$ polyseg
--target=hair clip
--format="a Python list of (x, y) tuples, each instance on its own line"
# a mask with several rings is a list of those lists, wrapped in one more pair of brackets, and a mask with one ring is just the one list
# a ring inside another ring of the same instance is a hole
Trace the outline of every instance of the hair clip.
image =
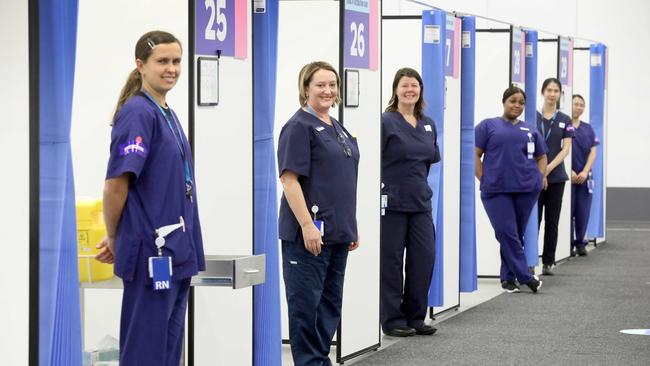
[(155, 46), (155, 43), (149, 38), (148, 37), (147, 42), (148, 46), (153, 50)]

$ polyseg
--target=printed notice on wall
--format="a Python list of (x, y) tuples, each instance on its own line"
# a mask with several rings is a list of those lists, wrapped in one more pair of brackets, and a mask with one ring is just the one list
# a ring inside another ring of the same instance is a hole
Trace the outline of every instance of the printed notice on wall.
[(265, 13), (266, 11), (266, 0), (254, 0), (253, 3), (254, 14), (255, 13)]
[(600, 54), (592, 54), (591, 56), (590, 65), (593, 67), (598, 67), (602, 65), (602, 55)]
[(468, 31), (463, 31), (461, 35), (461, 38), (462, 48), (471, 48), (471, 33)]
[(533, 53), (533, 44), (530, 42), (526, 42), (525, 55), (526, 58), (531, 58), (534, 56)]
[(440, 42), (440, 25), (425, 25), (424, 27), (424, 31), (423, 42), (429, 44), (439, 44)]

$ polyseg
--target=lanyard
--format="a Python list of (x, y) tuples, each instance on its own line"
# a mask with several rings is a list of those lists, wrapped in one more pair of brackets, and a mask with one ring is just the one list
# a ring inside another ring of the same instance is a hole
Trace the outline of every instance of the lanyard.
[(181, 138), (180, 129), (174, 112), (170, 108), (170, 112), (172, 116), (173, 124), (172, 123), (163, 109), (148, 93), (143, 90), (142, 89), (142, 93), (152, 102), (156, 105), (161, 113), (165, 119), (169, 128), (175, 139), (176, 144), (179, 149), (181, 156), (183, 160), (183, 164), (185, 179), (185, 189), (187, 197), (192, 201), (192, 189), (193, 183), (191, 177), (191, 170), (189, 162), (186, 156), (185, 151), (183, 147), (183, 142)]
[[(344, 152), (347, 157), (352, 157), (352, 151), (346, 141), (347, 134), (344, 133), (342, 129), (338, 126), (337, 121), (330, 119), (331, 122), (337, 136), (338, 141), (342, 146)], [(319, 117), (313, 109), (308, 103), (306, 106), (307, 112), (320, 119)]]
[(558, 112), (556, 110), (549, 122), (549, 128), (547, 132), (545, 132), (544, 121), (543, 112), (540, 112), (541, 116), (542, 114), (542, 118), (541, 125), (542, 133), (545, 137), (545, 141), (548, 141), (548, 139), (552, 130), (552, 128), (555, 122), (556, 118)]

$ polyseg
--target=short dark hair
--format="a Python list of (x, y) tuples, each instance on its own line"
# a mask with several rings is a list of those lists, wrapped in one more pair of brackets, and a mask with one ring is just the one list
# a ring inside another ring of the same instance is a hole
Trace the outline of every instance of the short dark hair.
[(503, 94), (502, 101), (504, 104), (506, 100), (513, 95), (518, 94), (522, 94), (525, 102), (526, 99), (526, 95), (524, 91), (520, 88), (516, 86), (512, 85), (506, 89)]
[(579, 94), (575, 94), (572, 96), (572, 100), (576, 98), (582, 99), (581, 100), (585, 103), (586, 103), (585, 99)]
[(544, 81), (542, 84), (541, 93), (543, 94), (546, 89), (550, 83), (554, 83), (557, 84), (557, 85), (561, 93), (562, 91), (562, 85), (559, 79), (552, 77), (544, 80)]
[(414, 112), (416, 119), (420, 120), (424, 118), (424, 109), (425, 105), (424, 98), (424, 87), (422, 79), (419, 73), (415, 70), (409, 67), (405, 67), (398, 70), (395, 75), (392, 85), (392, 94), (385, 112), (393, 112), (398, 111), (398, 104), (399, 100), (396, 94), (397, 87), (401, 78), (408, 77), (415, 78), (418, 82), (420, 86), (420, 95), (418, 100), (415, 105)]

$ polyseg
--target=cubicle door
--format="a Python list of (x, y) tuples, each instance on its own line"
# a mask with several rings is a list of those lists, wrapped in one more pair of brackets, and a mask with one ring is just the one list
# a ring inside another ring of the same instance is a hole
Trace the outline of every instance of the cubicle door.
[[(250, 3), (242, 1), (197, 1), (188, 15), (193, 18), (194, 34), (189, 36), (194, 45), (194, 53), (190, 59), (194, 64), (194, 73), (187, 76), (194, 78), (193, 101), (191, 107), (194, 114), (194, 148), (199, 207), (206, 255), (253, 255), (253, 164), (252, 17)], [(195, 287), (194, 292), (194, 364), (198, 366), (207, 365), (251, 365), (253, 358), (253, 304), (252, 287), (234, 290), (226, 287)], [(216, 57), (218, 48), (221, 52), (218, 69), (218, 105), (198, 105), (200, 92), (204, 93), (200, 101), (206, 104), (214, 104), (214, 100), (204, 99), (212, 90), (206, 84), (211, 78), (204, 78), (202, 84), (196, 63), (199, 57)]]
[[(503, 109), (501, 101), (501, 96), (508, 85), (510, 74), (510, 32), (487, 31), (491, 29), (504, 29), (504, 25), (477, 17), (476, 22), (476, 38), (475, 105), (476, 125), (486, 118), (491, 118), (503, 115)], [(495, 237), (494, 231), (487, 215), (480, 197), (480, 185), (477, 181), (476, 188), (476, 236), (477, 258), (477, 272), (479, 276), (498, 277), (500, 272), (499, 244)]]

